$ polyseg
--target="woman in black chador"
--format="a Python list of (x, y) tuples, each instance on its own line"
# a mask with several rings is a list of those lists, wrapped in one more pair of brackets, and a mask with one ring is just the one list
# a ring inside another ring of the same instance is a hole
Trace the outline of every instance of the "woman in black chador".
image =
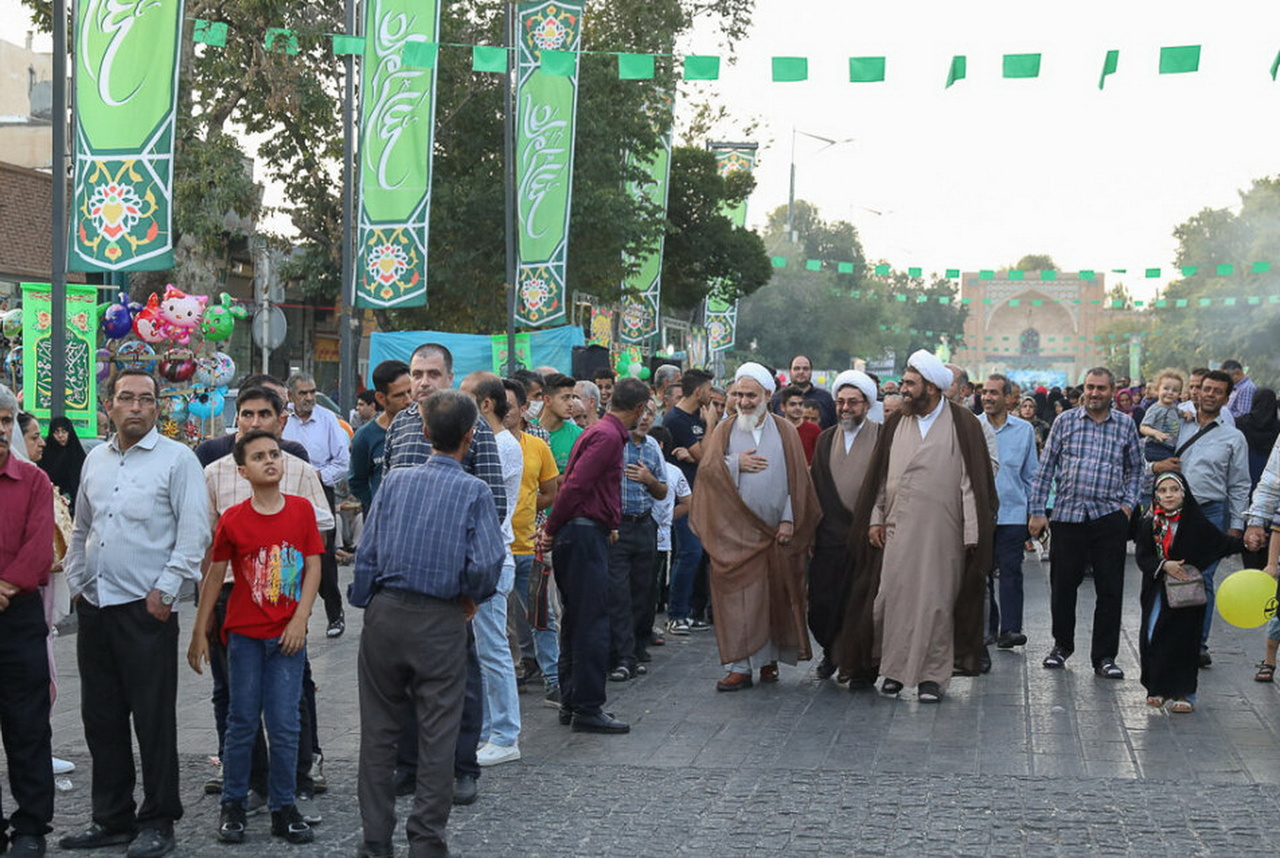
[(1171, 699), (1170, 712), (1188, 713), (1194, 710), (1198, 676), (1201, 633), (1206, 605), (1170, 608), (1166, 595), (1166, 579), (1182, 580), (1188, 576), (1186, 566), (1200, 570), (1224, 556), (1242, 551), (1241, 539), (1227, 536), (1206, 519), (1181, 473), (1165, 472), (1156, 477), (1153, 508), (1141, 520), (1136, 539), (1136, 561), (1142, 573), (1141, 601), (1142, 619), (1140, 632), (1141, 682), (1148, 692), (1147, 705), (1159, 707)]

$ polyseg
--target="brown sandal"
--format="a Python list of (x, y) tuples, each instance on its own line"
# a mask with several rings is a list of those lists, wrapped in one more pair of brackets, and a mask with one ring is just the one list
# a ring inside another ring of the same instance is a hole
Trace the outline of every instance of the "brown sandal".
[(1257, 666), (1258, 669), (1254, 678), (1256, 682), (1270, 683), (1274, 681), (1274, 676), (1276, 668), (1275, 664), (1269, 664), (1264, 661), (1259, 663)]

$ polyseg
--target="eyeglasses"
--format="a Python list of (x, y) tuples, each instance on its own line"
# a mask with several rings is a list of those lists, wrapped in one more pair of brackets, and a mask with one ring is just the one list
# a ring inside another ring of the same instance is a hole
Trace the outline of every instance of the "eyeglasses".
[(127, 393), (115, 395), (115, 401), (120, 405), (127, 407), (132, 405), (136, 402), (143, 407), (154, 407), (157, 403), (157, 399), (151, 395), (143, 395), (137, 396)]

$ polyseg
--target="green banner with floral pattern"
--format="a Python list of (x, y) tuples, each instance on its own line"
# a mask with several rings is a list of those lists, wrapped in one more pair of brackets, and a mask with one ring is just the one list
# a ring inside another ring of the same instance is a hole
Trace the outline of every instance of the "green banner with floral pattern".
[(75, 167), (68, 268), (78, 271), (165, 270), (173, 266), (172, 207), (174, 132), (184, 0), (84, 0), (76, 5), (74, 40)]
[(523, 2), (518, 4), (518, 48), (516, 52), (516, 198), (518, 262), (517, 269), (517, 323), (523, 326), (541, 326), (563, 319), (567, 308), (565, 279), (571, 199), (578, 82), (578, 55), (584, 2)]
[[(659, 331), (661, 270), (664, 247), (663, 233), (659, 233), (653, 244), (636, 261), (639, 267), (624, 283), (619, 331), (622, 342), (630, 344), (647, 344)], [(670, 125), (673, 100), (667, 97), (663, 107), (665, 114), (658, 121), (664, 122), (667, 129), (659, 149), (649, 155), (643, 162), (647, 173), (647, 182), (634, 184), (630, 189), (635, 197), (646, 200), (665, 218), (668, 200), (671, 156), (671, 138)]]
[[(74, 422), (78, 430), (88, 429), (91, 437), (97, 435), (96, 370), (97, 348), (97, 289), (94, 285), (66, 284), (66, 360), (64, 414)], [(49, 420), (52, 401), (52, 334), (55, 321), (52, 313), (50, 284), (23, 283), (22, 288), (22, 329), (23, 333), (22, 380), (24, 409), (43, 421)]]
[[(714, 283), (706, 301), (705, 322), (709, 340), (710, 352), (726, 351), (734, 347), (736, 336), (736, 326), (738, 311), (737, 299), (729, 300), (718, 293), (719, 285)], [(740, 170), (751, 172), (754, 168), (757, 145), (748, 143), (710, 143), (709, 147), (716, 157), (717, 169), (723, 177)], [(746, 225), (746, 202), (742, 203), (724, 212), (738, 228)]]
[(360, 122), (358, 256), (356, 267), (356, 306), (378, 308), (421, 306), (427, 303), (427, 248), (431, 186), (436, 74), (435, 49), (439, 33), (440, 5), (436, 0), (368, 0), (365, 19), (365, 49), (362, 68)]

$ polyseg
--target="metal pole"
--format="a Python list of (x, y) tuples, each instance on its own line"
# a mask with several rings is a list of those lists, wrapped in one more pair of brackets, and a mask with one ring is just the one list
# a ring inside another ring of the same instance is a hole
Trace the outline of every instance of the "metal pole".
[(509, 376), (520, 368), (516, 348), (517, 264), (517, 224), (515, 190), (516, 186), (515, 151), (515, 100), (516, 88), (514, 76), (517, 72), (517, 61), (514, 3), (508, 2), (506, 6), (504, 26), (505, 30), (504, 40), (508, 48), (508, 71), (504, 79), (504, 182), (507, 289), (507, 334), (508, 356), (506, 371)]
[[(356, 391), (355, 373), (359, 343), (353, 328), (359, 322), (355, 315), (354, 261), (353, 254), (353, 229), (355, 169), (354, 159), (355, 143), (354, 137), (355, 57), (348, 53), (344, 58), (345, 74), (342, 117), (344, 144), (344, 160), (342, 197), (341, 308), (339, 320), (339, 407), (345, 410), (353, 408)], [(346, 31), (348, 35), (356, 35), (356, 0), (345, 0)]]
[(791, 242), (795, 241), (794, 222), (795, 182), (796, 175), (795, 158), (795, 149), (796, 131), (794, 126), (791, 137), (791, 148), (789, 174), (789, 190), (787, 216), (787, 240)]
[(53, 48), (52, 114), (51, 213), (51, 313), (53, 319), (51, 341), (51, 389), (50, 416), (62, 416), (65, 411), (66, 385), (66, 336), (67, 206), (66, 146), (67, 140), (67, 0), (54, 0), (52, 24)]

